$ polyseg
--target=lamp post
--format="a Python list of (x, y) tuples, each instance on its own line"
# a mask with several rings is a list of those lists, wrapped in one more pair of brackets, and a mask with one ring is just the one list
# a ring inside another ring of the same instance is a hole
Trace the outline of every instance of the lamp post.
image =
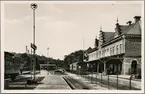
[[(48, 65), (49, 63), (49, 58), (48, 60), (49, 56), (49, 46), (47, 49), (47, 60), (46, 61)], [(49, 71), (49, 66), (47, 66), (47, 74), (49, 74), (48, 69)]]
[[(35, 51), (37, 47), (35, 45), (35, 11), (37, 8), (38, 7), (37, 4), (33, 3), (32, 2), (31, 7), (33, 10), (33, 45), (31, 42), (31, 47), (33, 48), (34, 52), (33, 53), (35, 57), (35, 52)], [(35, 80), (35, 72), (36, 62), (34, 60), (33, 65), (33, 80)], [(35, 58), (35, 59), (36, 59), (37, 58)]]

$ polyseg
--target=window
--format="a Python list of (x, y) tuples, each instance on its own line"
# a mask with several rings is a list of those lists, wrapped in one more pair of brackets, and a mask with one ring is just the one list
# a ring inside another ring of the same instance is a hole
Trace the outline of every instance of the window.
[(94, 60), (96, 58), (96, 54), (94, 52)]
[(106, 56), (106, 49), (104, 49), (104, 56)]
[(98, 58), (98, 52), (96, 52), (96, 58)]
[(114, 55), (115, 49), (115, 47), (112, 47), (111, 50), (111, 55)]
[(99, 51), (99, 57), (101, 57), (101, 51)]
[(109, 56), (109, 47), (107, 50), (107, 56)]
[(122, 50), (122, 44), (120, 44), (120, 53), (124, 52)]
[(118, 44), (116, 47), (116, 53), (117, 55), (119, 50), (118, 49)]
[(114, 56), (115, 52), (115, 47), (113, 47), (112, 55), (113, 54)]
[(112, 48), (110, 48), (110, 55), (112, 55)]
[(103, 58), (103, 54), (104, 50), (102, 50), (102, 56)]
[(102, 51), (102, 58), (104, 55), (104, 48)]

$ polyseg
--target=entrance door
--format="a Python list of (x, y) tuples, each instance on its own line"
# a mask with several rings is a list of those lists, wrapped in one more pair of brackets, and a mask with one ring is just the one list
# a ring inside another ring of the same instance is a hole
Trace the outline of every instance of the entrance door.
[(132, 74), (136, 74), (137, 72), (137, 61), (134, 60), (133, 62), (132, 60), (131, 69)]

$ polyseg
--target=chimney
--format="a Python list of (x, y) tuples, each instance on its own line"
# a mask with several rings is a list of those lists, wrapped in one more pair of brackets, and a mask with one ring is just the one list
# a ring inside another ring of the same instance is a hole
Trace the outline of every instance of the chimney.
[(128, 24), (130, 26), (132, 23), (132, 21), (129, 21), (125, 24)]
[(136, 16), (134, 17), (135, 21), (136, 22), (140, 21), (141, 16)]

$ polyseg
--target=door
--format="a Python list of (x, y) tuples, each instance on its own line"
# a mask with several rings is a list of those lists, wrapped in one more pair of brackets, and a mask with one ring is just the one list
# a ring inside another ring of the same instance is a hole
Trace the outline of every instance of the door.
[(137, 72), (137, 61), (135, 59), (133, 62), (132, 60), (131, 68), (131, 72), (132, 74), (136, 74)]

